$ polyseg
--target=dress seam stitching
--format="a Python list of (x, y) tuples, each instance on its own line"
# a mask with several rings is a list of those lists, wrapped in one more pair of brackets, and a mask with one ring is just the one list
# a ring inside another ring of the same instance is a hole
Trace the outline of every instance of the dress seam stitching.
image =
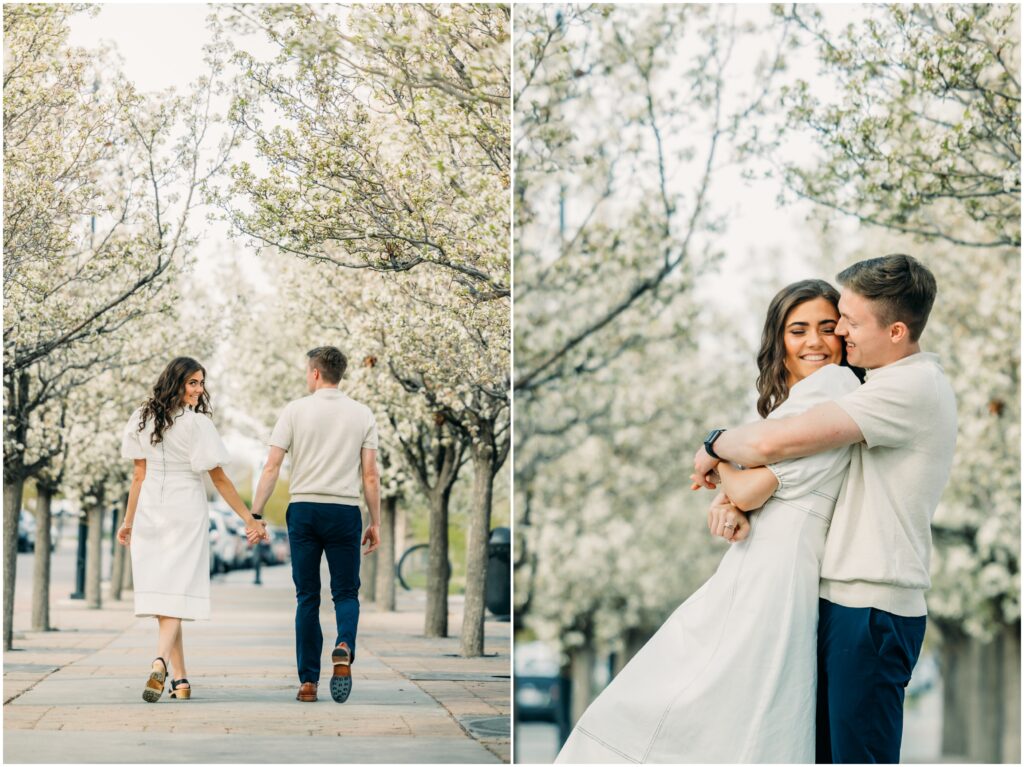
[(604, 740), (590, 732), (583, 727), (577, 726), (578, 731), (612, 751), (633, 763), (640, 763), (640, 760), (634, 758), (619, 749), (604, 741)]

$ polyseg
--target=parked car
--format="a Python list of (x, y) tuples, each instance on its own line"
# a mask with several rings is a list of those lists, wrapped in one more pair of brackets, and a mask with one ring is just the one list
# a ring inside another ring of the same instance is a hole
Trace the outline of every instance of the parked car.
[(209, 555), (209, 571), (211, 575), (221, 572), (221, 565), (217, 551), (218, 547), (219, 531), (214, 520), (210, 517), (209, 522), (209, 533), (208, 537)]
[(36, 521), (34, 515), (22, 508), (19, 515), (17, 546), (17, 552), (31, 552), (35, 550), (36, 532)]
[(254, 564), (253, 551), (248, 542), (245, 532), (245, 525), (237, 515), (225, 503), (219, 502), (210, 503), (211, 511), (218, 514), (223, 521), (225, 526), (230, 532), (234, 543), (233, 554), (230, 567), (234, 569), (250, 567)]
[(258, 553), (261, 565), (267, 566), (280, 564), (272, 548), (271, 542), (262, 541), (252, 547), (254, 558)]
[(561, 710), (561, 692), (560, 671), (557, 652), (544, 642), (534, 641), (517, 646), (515, 656), (515, 715), (517, 721), (544, 721), (558, 724)]
[(284, 564), (289, 561), (290, 553), (290, 546), (288, 540), (287, 529), (283, 527), (274, 525), (268, 525), (268, 531), (270, 534), (270, 542), (265, 548), (266, 551), (270, 552), (271, 562), (275, 564)]
[(229, 528), (231, 529), (236, 540), (236, 562), (235, 567), (240, 568), (246, 568), (254, 566), (254, 547), (250, 546), (246, 534), (245, 525), (237, 515), (233, 511), (228, 511), (225, 515), (225, 520)]
[(237, 555), (237, 538), (229, 527), (223, 514), (211, 508), (209, 512), (210, 526), (211, 564), (211, 572), (226, 572), (236, 567)]

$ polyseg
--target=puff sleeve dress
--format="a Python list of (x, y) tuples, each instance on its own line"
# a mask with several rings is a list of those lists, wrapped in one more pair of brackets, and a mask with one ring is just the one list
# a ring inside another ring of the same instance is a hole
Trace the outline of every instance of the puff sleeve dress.
[(156, 446), (150, 443), (154, 424), (151, 418), (139, 432), (141, 408), (134, 412), (125, 427), (122, 442), (122, 458), (146, 460), (146, 476), (141, 489), (133, 525), (130, 549), (133, 572), (135, 614), (140, 617), (165, 616), (186, 620), (209, 619), (209, 516), (202, 474), (229, 462), (228, 453), (211, 419), (190, 409), (181, 410)]
[[(780, 486), (762, 508), (749, 514), (751, 532), (745, 540), (730, 546), (714, 575), (680, 606), (583, 714), (558, 756), (557, 763), (813, 763), (815, 756), (818, 584), (825, 539), (838, 495), (850, 463), (851, 449), (847, 447), (771, 465)], [(829, 364), (793, 386), (788, 399), (768, 418), (790, 417), (856, 389), (859, 383), (850, 369)]]

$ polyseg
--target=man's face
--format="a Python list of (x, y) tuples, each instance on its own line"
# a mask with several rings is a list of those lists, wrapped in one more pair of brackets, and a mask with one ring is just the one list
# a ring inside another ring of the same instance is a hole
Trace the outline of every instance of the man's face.
[(306, 376), (307, 390), (311, 393), (315, 392), (317, 382), (316, 371), (311, 363), (307, 363)]
[(877, 319), (876, 309), (873, 301), (849, 290), (843, 290), (838, 305), (840, 317), (834, 332), (846, 342), (847, 360), (850, 365), (867, 369), (874, 369), (889, 363), (893, 350), (889, 326), (882, 326)]

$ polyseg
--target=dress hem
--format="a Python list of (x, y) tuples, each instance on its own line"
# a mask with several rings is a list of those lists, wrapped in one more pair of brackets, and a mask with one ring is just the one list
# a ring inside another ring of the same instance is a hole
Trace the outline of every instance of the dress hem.
[(154, 592), (135, 592), (134, 613), (136, 617), (169, 617), (192, 621), (209, 619), (209, 598), (205, 597), (185, 595), (171, 595)]

